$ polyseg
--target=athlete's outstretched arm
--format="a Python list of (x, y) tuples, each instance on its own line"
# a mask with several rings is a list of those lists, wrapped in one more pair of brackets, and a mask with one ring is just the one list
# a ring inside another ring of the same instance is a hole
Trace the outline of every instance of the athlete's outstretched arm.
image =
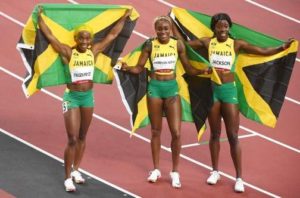
[(235, 49), (237, 52), (241, 50), (251, 54), (262, 55), (273, 55), (282, 51), (288, 48), (294, 40), (295, 39), (288, 39), (284, 44), (278, 47), (275, 47), (263, 48), (249, 44), (249, 43), (243, 40), (236, 40), (235, 43)]
[(96, 55), (100, 53), (105, 50), (108, 45), (118, 36), (122, 29), (128, 16), (130, 16), (132, 12), (132, 9), (128, 9), (123, 16), (114, 26), (102, 41), (99, 42), (94, 44), (92, 47), (92, 52), (93, 50), (94, 55)]
[(147, 41), (146, 41), (144, 45), (140, 56), (138, 62), (136, 66), (129, 66), (125, 63), (123, 61), (121, 69), (124, 71), (125, 71), (136, 74), (141, 73), (139, 72), (143, 71), (145, 65), (147, 61), (150, 56), (152, 47), (151, 41), (149, 40)]
[(38, 9), (38, 24), (40, 29), (43, 33), (47, 39), (50, 43), (54, 50), (58, 53), (64, 58), (62, 59), (67, 58), (65, 59), (70, 60), (71, 54), (71, 48), (68, 46), (63, 44), (54, 36), (49, 28), (44, 21), (42, 15), (43, 10), (41, 6), (39, 6)]

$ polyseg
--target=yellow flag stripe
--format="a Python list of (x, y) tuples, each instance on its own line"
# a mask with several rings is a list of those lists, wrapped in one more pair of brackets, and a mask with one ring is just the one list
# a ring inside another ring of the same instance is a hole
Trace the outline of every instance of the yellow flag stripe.
[(111, 60), (112, 62), (111, 58), (102, 53), (101, 53), (97, 56), (96, 60), (95, 67), (100, 70), (107, 75), (108, 75), (108, 79), (113, 79), (113, 73), (112, 68), (108, 67), (107, 66), (107, 65), (111, 65)]
[(131, 131), (132, 135), (139, 127), (144, 119), (148, 116), (147, 101), (147, 97), (145, 94), (142, 99), (139, 101), (138, 106), (138, 111), (137, 111), (138, 113), (136, 118), (133, 124), (132, 133)]
[(36, 32), (33, 22), (32, 17), (31, 15), (27, 22), (25, 26), (25, 28), (23, 28), (22, 35), (22, 37), (24, 44), (32, 45), (33, 46), (35, 42)]
[(188, 11), (184, 9), (180, 8), (173, 8), (172, 10), (176, 17), (181, 23), (186, 28), (193, 34), (199, 38), (206, 37), (211, 37), (213, 36), (213, 32), (203, 24), (194, 17), (188, 13)]
[(201, 139), (203, 134), (204, 134), (204, 133), (206, 129), (206, 125), (204, 124), (198, 132), (198, 136), (197, 137), (199, 143)]

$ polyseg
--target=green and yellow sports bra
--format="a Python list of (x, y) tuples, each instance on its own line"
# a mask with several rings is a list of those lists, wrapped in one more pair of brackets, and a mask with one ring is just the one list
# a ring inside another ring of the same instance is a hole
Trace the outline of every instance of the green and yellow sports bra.
[(236, 56), (234, 49), (234, 40), (230, 38), (229, 38), (224, 42), (218, 42), (217, 38), (212, 38), (209, 44), (209, 50), (208, 48), (209, 57), (209, 61), (211, 65), (217, 69), (220, 69), (230, 71), (232, 72), (234, 69), (234, 67)]
[(95, 63), (94, 62), (94, 56), (91, 50), (87, 49), (86, 52), (82, 53), (78, 52), (76, 49), (72, 49), (72, 53), (70, 62), (69, 63), (69, 67), (71, 78), (72, 83), (78, 83), (87, 82), (85, 81), (93, 80), (93, 76)]
[(152, 64), (152, 71), (159, 75), (168, 75), (173, 74), (176, 68), (177, 58), (178, 60), (177, 40), (170, 38), (169, 42), (166, 44), (161, 44), (158, 40), (157, 38), (151, 41), (152, 43), (152, 47), (150, 59)]

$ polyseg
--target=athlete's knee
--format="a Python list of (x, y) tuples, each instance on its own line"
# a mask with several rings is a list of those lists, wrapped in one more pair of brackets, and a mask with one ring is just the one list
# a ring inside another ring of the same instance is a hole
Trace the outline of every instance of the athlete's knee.
[(80, 132), (79, 135), (78, 140), (82, 142), (84, 142), (86, 139), (86, 132)]
[(68, 146), (71, 146), (72, 147), (76, 145), (77, 141), (77, 137), (75, 136), (69, 136), (68, 139)]
[(172, 130), (171, 133), (172, 140), (180, 140), (181, 137), (180, 130)]
[(231, 146), (235, 146), (238, 145), (239, 142), (238, 135), (237, 133), (229, 133), (228, 138), (228, 140)]
[(211, 130), (210, 137), (210, 141), (219, 141), (221, 133), (221, 130)]
[(151, 131), (152, 137), (160, 137), (161, 131), (161, 129), (152, 128)]

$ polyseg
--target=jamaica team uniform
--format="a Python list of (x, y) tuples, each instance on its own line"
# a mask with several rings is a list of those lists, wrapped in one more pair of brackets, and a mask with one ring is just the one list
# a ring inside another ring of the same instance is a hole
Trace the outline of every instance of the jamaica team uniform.
[[(72, 83), (74, 84), (78, 84), (87, 82), (93, 80), (94, 68), (95, 65), (94, 60), (94, 56), (91, 50), (87, 49), (86, 52), (82, 53), (78, 52), (75, 48), (74, 50), (73, 48), (71, 58), (69, 63), (69, 67), (71, 78)], [(92, 89), (84, 92), (76, 91), (72, 91), (68, 89), (66, 89), (63, 98), (63, 112), (65, 112), (69, 110), (67, 109), (82, 107), (94, 107), (94, 94)]]
[[(211, 66), (219, 70), (231, 72), (235, 71), (234, 70), (236, 55), (234, 49), (234, 40), (230, 38), (229, 38), (224, 42), (218, 42), (217, 38), (212, 38), (210, 42), (208, 51), (209, 55), (209, 59)], [(227, 83), (223, 83), (222, 85), (213, 84), (213, 89), (214, 95), (213, 93), (214, 102), (220, 101), (225, 103), (238, 104), (237, 91), (236, 85), (235, 82), (231, 82)]]
[[(151, 71), (158, 75), (169, 75), (173, 74), (176, 70), (176, 65), (178, 57), (177, 40), (171, 38), (167, 44), (162, 44), (156, 39), (151, 40), (152, 48), (150, 57), (150, 61), (152, 66)], [(172, 80), (164, 81), (160, 81), (153, 79), (151, 79), (148, 86), (148, 96), (150, 97), (163, 98), (167, 98), (178, 95), (178, 85), (176, 79)]]

